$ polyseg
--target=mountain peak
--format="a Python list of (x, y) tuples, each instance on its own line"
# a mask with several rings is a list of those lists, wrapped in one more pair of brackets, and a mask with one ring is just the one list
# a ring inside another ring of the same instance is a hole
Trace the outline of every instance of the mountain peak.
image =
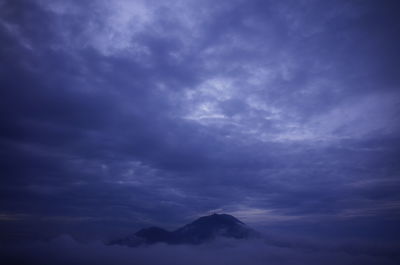
[(193, 223), (200, 222), (198, 223), (205, 222), (217, 222), (229, 224), (233, 224), (235, 223), (244, 225), (245, 224), (233, 216), (228, 214), (219, 214), (215, 213), (210, 215), (201, 217), (194, 221)]

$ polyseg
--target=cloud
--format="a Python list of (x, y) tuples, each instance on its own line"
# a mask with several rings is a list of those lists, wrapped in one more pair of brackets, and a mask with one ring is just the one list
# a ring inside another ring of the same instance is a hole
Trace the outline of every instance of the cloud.
[(1, 252), (3, 259), (13, 264), (78, 264), (147, 264), (193, 264), (197, 265), (214, 263), (219, 264), (292, 264), (306, 264), (323, 262), (327, 264), (396, 264), (396, 256), (392, 256), (393, 253), (377, 252), (367, 248), (360, 248), (349, 245), (342, 249), (329, 247), (317, 247), (297, 245), (280, 245), (269, 244), (259, 241), (250, 241), (240, 242), (236, 240), (221, 240), (208, 245), (196, 246), (171, 246), (161, 244), (149, 247), (133, 248), (114, 246), (106, 246), (99, 242), (85, 243), (80, 243), (69, 237), (65, 236), (45, 243), (39, 242), (2, 248)]
[[(217, 3), (210, 1), (93, 1), (86, 3), (67, 1), (19, 1), (1, 1), (0, 37), (1, 43), (0, 57), (5, 62), (1, 68), (0, 115), (1, 216), (1, 229), (12, 237), (34, 234), (41, 238), (67, 231), (84, 237), (105, 237), (127, 232), (148, 224), (163, 224), (173, 227), (211, 209), (221, 208), (262, 224), (278, 226), (282, 223), (299, 227), (328, 223), (333, 227), (360, 237), (366, 227), (377, 237), (394, 237), (396, 233), (384, 229), (398, 219), (398, 167), (399, 148), (398, 59), (397, 15), (394, 2), (376, 3), (372, 1), (336, 1), (328, 4), (315, 1), (224, 1)], [(43, 234), (25, 230), (30, 225)], [(342, 227), (351, 223), (354, 230)], [(323, 227), (326, 233), (333, 228)]]

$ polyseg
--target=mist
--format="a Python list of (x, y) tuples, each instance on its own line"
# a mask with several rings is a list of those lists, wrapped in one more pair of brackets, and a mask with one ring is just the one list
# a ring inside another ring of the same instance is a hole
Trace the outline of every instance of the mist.
[(399, 255), (396, 251), (396, 246), (375, 246), (352, 242), (343, 244), (306, 241), (280, 242), (263, 239), (239, 240), (221, 238), (212, 243), (195, 246), (183, 245), (173, 245), (159, 244), (134, 248), (119, 246), (109, 246), (100, 241), (85, 243), (79, 242), (68, 236), (63, 236), (47, 242), (27, 242), (0, 248), (0, 253), (3, 261), (8, 261), (4, 264), (33, 265), (37, 264), (46, 265), (68, 265), (72, 264), (77, 265), (93, 264), (104, 265), (112, 264), (123, 265), (167, 265), (171, 264), (180, 265), (191, 264), (195, 265), (218, 264), (242, 265), (246, 264), (259, 265), (274, 265), (283, 264), (292, 265), (321, 264), (334, 265), (359, 264), (394, 265), (399, 263)]

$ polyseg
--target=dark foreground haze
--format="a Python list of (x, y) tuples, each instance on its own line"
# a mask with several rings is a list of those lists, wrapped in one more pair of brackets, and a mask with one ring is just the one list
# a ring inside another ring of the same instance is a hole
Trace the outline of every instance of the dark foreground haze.
[[(0, 263), (13, 264), (267, 264), (397, 264), (400, 240), (400, 2), (395, 0), (184, 0), (0, 0)], [(235, 237), (210, 241), (190, 237), (196, 233), (181, 228), (199, 218), (215, 213), (230, 214), (264, 237), (248, 239), (246, 230), (233, 229)], [(139, 230), (151, 226), (164, 228), (156, 230), (165, 237), (149, 245), (126, 240)]]
[(368, 246), (364, 244), (357, 246), (349, 244), (345, 246), (339, 246), (332, 244), (321, 244), (321, 242), (291, 242), (293, 246), (279, 246), (259, 240), (252, 240), (242, 241), (231, 239), (221, 239), (209, 244), (194, 246), (187, 245), (175, 246), (160, 244), (145, 247), (133, 248), (118, 246), (106, 246), (99, 242), (85, 243), (79, 243), (70, 237), (64, 236), (46, 243), (34, 243), (5, 248), (0, 251), (3, 261), (8, 261), (4, 264), (27, 265), (37, 264), (44, 265), (85, 265), (89, 264), (104, 265), (118, 264), (123, 265), (185, 265), (189, 264), (198, 265), (216, 264), (227, 265), (241, 265), (245, 264), (260, 265), (278, 265), (282, 264), (289, 265), (307, 265), (311, 264), (342, 265), (358, 264), (367, 265), (399, 265), (400, 257), (397, 250), (394, 246)]

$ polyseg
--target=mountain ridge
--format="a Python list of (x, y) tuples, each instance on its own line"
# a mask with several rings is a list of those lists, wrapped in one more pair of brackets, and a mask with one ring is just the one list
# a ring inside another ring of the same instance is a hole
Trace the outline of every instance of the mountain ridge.
[(211, 214), (213, 215), (203, 216), (190, 223), (183, 226), (172, 231), (169, 231), (159, 227), (154, 226), (141, 229), (131, 236), (111, 241), (110, 245), (123, 245), (133, 247), (144, 245), (149, 245), (157, 243), (176, 244), (186, 244), (197, 245), (212, 241), (219, 237), (242, 239), (257, 237), (258, 233), (238, 219), (231, 215), (225, 214)]

